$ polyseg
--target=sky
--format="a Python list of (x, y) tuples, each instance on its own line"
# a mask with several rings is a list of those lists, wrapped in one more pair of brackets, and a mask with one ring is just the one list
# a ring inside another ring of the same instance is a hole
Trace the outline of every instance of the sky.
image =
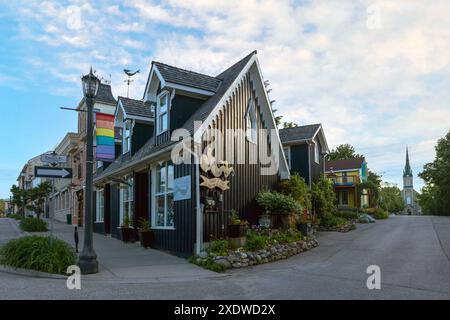
[(68, 131), (77, 131), (77, 118), (74, 112), (61, 110), (60, 107), (75, 107), (81, 98), (80, 76), (88, 71), (91, 65), (102, 78), (111, 81), (114, 96), (126, 95), (124, 68), (140, 71), (131, 87), (130, 96), (141, 100), (152, 59), (214, 76), (252, 51), (257, 50), (264, 78), (270, 81), (272, 90), (270, 96), (283, 120), (301, 124), (322, 123), (330, 149), (342, 143), (351, 143), (357, 152), (365, 155), (370, 169), (382, 175), (384, 180), (401, 187), (406, 145), (408, 145), (416, 189), (420, 190), (424, 183), (417, 176), (424, 164), (433, 160), (435, 143), (450, 130), (450, 2), (445, 0), (429, 2), (419, 0), (373, 1), (252, 1), (168, 0), (160, 2), (148, 0), (108, 1), (67, 0), (63, 1), (0, 0), (0, 135), (0, 198), (9, 197), (9, 190), (28, 159), (54, 148)]

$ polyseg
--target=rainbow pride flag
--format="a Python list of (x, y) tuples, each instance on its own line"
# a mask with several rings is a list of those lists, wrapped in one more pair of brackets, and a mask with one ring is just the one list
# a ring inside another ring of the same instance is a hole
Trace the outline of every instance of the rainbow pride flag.
[(110, 115), (101, 113), (96, 113), (96, 161), (113, 162), (115, 159), (115, 153), (114, 130), (114, 115)]

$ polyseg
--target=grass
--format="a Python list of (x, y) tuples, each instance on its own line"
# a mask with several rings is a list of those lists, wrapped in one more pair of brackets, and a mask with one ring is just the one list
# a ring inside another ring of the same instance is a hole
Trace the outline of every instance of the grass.
[(47, 227), (47, 223), (44, 221), (40, 219), (36, 218), (32, 218), (28, 217), (30, 218), (25, 218), (20, 221), (20, 225), (19, 225), (22, 230), (28, 232), (44, 232), (48, 230)]
[(30, 269), (49, 273), (60, 274), (65, 274), (68, 267), (76, 263), (76, 255), (72, 247), (63, 241), (55, 238), (38, 236), (27, 236), (21, 238), (12, 240), (8, 242), (0, 248), (0, 264), (17, 268)]

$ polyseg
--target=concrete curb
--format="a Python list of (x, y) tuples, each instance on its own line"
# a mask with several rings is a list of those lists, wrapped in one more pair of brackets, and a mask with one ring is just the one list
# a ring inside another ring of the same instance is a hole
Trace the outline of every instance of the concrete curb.
[(18, 275), (23, 276), (36, 278), (57, 279), (65, 280), (69, 277), (67, 276), (58, 274), (54, 274), (28, 269), (16, 268), (5, 266), (0, 266), (0, 272), (1, 272)]

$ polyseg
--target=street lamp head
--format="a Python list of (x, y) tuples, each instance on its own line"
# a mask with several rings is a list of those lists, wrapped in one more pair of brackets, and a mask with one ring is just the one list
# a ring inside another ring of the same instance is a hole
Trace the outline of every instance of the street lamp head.
[(89, 73), (89, 74), (82, 76), (82, 84), (83, 92), (85, 97), (94, 98), (96, 97), (100, 84), (100, 80), (96, 77), (92, 71), (92, 66)]

